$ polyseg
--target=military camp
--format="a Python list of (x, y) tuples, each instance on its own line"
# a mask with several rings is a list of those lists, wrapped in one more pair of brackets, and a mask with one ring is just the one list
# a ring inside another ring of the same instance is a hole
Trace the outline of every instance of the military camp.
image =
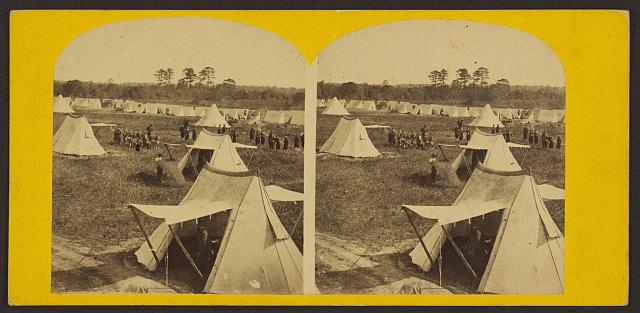
[[(41, 103), (44, 114), (52, 114), (51, 137), (52, 183), (50, 278), (52, 293), (141, 293), (290, 295), (303, 293), (304, 187), (304, 60), (287, 42), (277, 40), (264, 30), (224, 20), (183, 17), (133, 20), (100, 26), (68, 40), (69, 45), (61, 51), (52, 83), (51, 102)], [(198, 36), (184, 36), (197, 29)], [(256, 55), (255, 45), (261, 45), (260, 53)]]
[[(565, 240), (565, 147), (572, 144), (565, 137), (565, 87), (563, 67), (555, 55), (528, 53), (549, 48), (528, 37), (509, 32), (509, 41), (501, 37), (502, 31), (483, 24), (464, 21), (413, 20), (373, 26), (347, 34), (325, 47), (318, 56), (318, 81), (316, 86), (315, 245), (315, 283), (321, 294), (554, 294), (564, 294)], [(416, 40), (402, 40), (408, 36)]]

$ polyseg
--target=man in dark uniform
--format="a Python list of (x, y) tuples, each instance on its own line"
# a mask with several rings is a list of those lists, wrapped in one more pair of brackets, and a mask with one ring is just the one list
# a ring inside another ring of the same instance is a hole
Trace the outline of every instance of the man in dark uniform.
[(288, 150), (289, 142), (288, 136), (286, 134), (283, 141), (283, 150)]

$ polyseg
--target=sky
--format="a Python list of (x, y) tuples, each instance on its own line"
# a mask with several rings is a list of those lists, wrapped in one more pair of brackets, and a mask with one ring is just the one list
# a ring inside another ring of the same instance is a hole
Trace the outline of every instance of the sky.
[(508, 27), (493, 24), (464, 21), (434, 20), (413, 20), (377, 25), (347, 34), (334, 41), (323, 50), (318, 58), (318, 79), (330, 82), (348, 82), (382, 84), (385, 79), (391, 84), (421, 84), (430, 83), (427, 77), (431, 70), (447, 69), (449, 73), (448, 84), (455, 78), (457, 68), (467, 68), (470, 73), (481, 66), (489, 69), (490, 83), (505, 77), (513, 85), (534, 85), (565, 86), (565, 75), (561, 62), (552, 50), (541, 40), (525, 32)]
[(77, 79), (83, 81), (106, 82), (110, 80), (116, 83), (130, 82), (147, 83), (156, 82), (154, 74), (157, 69), (172, 67), (175, 73), (174, 83), (179, 79), (183, 68), (191, 67), (198, 71), (206, 66), (212, 66), (216, 71), (216, 84), (227, 78), (232, 78), (240, 85), (249, 85), (303, 88), (305, 83), (305, 61), (296, 48), (280, 37), (270, 32), (248, 25), (224, 20), (200, 17), (169, 17), (132, 20), (110, 24), (87, 31), (76, 38), (61, 53), (55, 68), (54, 79), (63, 81)]

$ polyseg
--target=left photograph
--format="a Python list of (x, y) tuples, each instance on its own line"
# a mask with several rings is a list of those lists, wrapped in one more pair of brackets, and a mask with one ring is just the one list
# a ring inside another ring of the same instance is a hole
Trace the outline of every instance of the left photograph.
[(302, 289), (304, 104), (305, 60), (293, 46), (277, 35), (252, 26), (218, 19), (189, 17), (169, 17), (133, 20), (110, 24), (87, 31), (71, 41), (61, 53), (56, 64), (53, 85), (53, 130), (51, 292), (56, 293), (205, 293), (228, 294), (302, 294)]

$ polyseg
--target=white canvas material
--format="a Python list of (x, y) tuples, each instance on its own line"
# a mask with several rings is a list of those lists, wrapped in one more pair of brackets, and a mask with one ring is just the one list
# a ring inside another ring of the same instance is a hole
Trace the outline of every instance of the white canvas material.
[[(200, 120), (195, 123), (196, 126), (211, 127), (230, 127), (218, 109), (216, 104), (212, 104), (209, 108), (205, 114)], [(195, 109), (193, 113), (195, 116)], [(189, 115), (192, 116), (194, 115)]]
[(490, 104), (486, 104), (479, 113), (479, 115), (472, 121), (467, 125), (478, 127), (495, 127), (496, 125), (501, 128), (504, 128), (504, 125), (500, 121), (496, 115), (491, 108)]
[(68, 114), (60, 127), (53, 137), (53, 151), (64, 154), (83, 156), (96, 156), (105, 154), (106, 152), (101, 146), (95, 137), (91, 127), (84, 116), (81, 114)]
[(53, 112), (56, 113), (74, 113), (75, 111), (71, 108), (70, 103), (71, 103), (69, 98), (66, 98), (61, 95), (54, 97), (54, 101)]
[[(203, 289), (204, 293), (229, 294), (302, 294), (302, 255), (285, 229), (273, 208), (261, 179), (254, 171), (242, 172), (224, 172), (208, 166), (203, 169), (190, 190), (178, 206), (163, 208), (159, 206), (155, 209), (148, 206), (143, 207), (143, 211), (165, 211), (176, 210), (181, 211), (185, 208), (198, 208), (184, 211), (192, 213), (202, 209), (201, 218), (206, 219), (209, 212), (228, 211), (228, 223), (219, 227), (224, 229), (220, 247)], [(162, 260), (174, 238), (167, 225), (164, 221), (151, 235), (149, 239), (158, 257)], [(139, 262), (151, 271), (155, 271), (158, 265), (146, 241), (135, 253)], [(195, 234), (197, 221), (194, 219), (170, 226), (180, 236)], [(133, 204), (129, 207), (138, 208), (138, 204)], [(199, 214), (186, 216), (192, 219)], [(208, 211), (203, 209), (207, 207), (206, 203), (210, 203)], [(185, 218), (176, 218), (173, 220), (182, 220)]]
[(368, 135), (365, 128), (362, 124), (359, 119), (355, 118), (351, 119), (344, 117), (342, 117), (333, 133), (327, 140), (324, 145), (320, 148), (320, 152), (330, 153), (338, 155), (358, 158), (361, 157), (375, 157), (380, 155), (380, 152), (375, 148)]
[[(524, 171), (496, 171), (480, 165), (475, 170), (459, 196), (452, 205), (454, 207), (465, 206), (469, 207), (480, 206), (487, 203), (498, 204), (503, 210), (498, 222), (499, 226), (488, 263), (482, 277), (477, 290), (482, 293), (513, 294), (562, 294), (564, 286), (564, 237), (552, 219), (541, 197), (534, 179)], [(428, 231), (423, 240), (432, 258), (436, 259), (446, 239), (442, 226), (452, 231), (459, 232), (465, 229), (466, 223), (461, 221), (455, 228), (452, 224), (443, 225), (436, 222)], [(425, 271), (429, 271), (432, 265), (420, 243), (410, 253), (413, 262)], [(417, 206), (403, 206), (410, 210)], [(475, 214), (487, 213), (481, 210)]]
[(334, 97), (328, 101), (326, 108), (321, 112), (321, 114), (328, 115), (348, 115), (350, 114), (344, 107), (337, 98)]

